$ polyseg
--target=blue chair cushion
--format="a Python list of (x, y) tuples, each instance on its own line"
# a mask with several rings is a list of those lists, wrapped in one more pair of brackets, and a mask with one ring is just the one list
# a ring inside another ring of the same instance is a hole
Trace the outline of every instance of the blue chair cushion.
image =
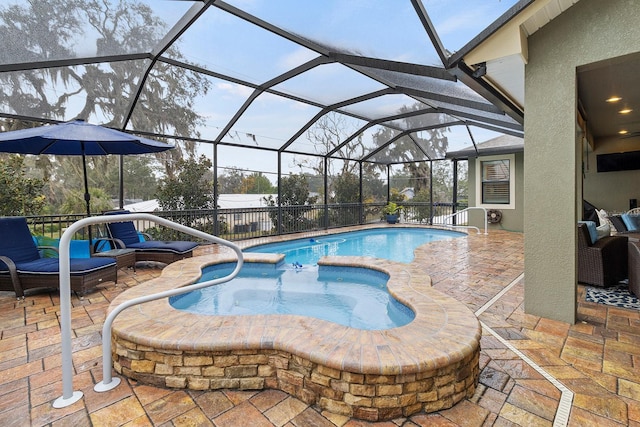
[(185, 241), (157, 241), (153, 240), (149, 241), (139, 242), (127, 245), (128, 248), (133, 248), (139, 250), (165, 252), (171, 252), (181, 254), (186, 253), (192, 250), (199, 245), (193, 242)]
[(591, 244), (595, 243), (598, 239), (597, 227), (595, 222), (593, 221), (578, 221), (586, 225), (589, 232), (590, 237), (591, 241)]
[(622, 214), (621, 217), (624, 223), (624, 224), (628, 231), (637, 231), (640, 229), (640, 225), (639, 222), (640, 218), (638, 215), (628, 214)]
[[(90, 258), (90, 249), (88, 240), (71, 240), (69, 248), (71, 258)], [(59, 248), (60, 240), (43, 236), (34, 236), (38, 246), (50, 246)], [(49, 249), (40, 250), (40, 257), (58, 258), (57, 252)]]
[[(5, 217), (0, 219), (0, 247), (0, 254), (9, 258), (15, 263), (22, 262), (26, 262), (39, 259), (40, 255), (24, 217)], [(5, 267), (3, 262), (1, 266)]]
[[(137, 231), (132, 221), (126, 221), (124, 222), (108, 223), (107, 226), (112, 237), (120, 240), (128, 247), (132, 244), (140, 242), (140, 239)], [(105, 215), (115, 215), (131, 213), (128, 211), (117, 211), (115, 212), (109, 212)]]
[(70, 258), (90, 258), (90, 246), (88, 240), (70, 240)]
[[(103, 268), (112, 265), (116, 265), (116, 261), (114, 258), (102, 257), (97, 257), (93, 258), (82, 258), (78, 259), (74, 258), (70, 258), (70, 270), (72, 275), (83, 275)], [(40, 274), (59, 274), (59, 259), (55, 258), (43, 258), (34, 261), (26, 262), (16, 263), (16, 268), (19, 273)]]
[[(168, 252), (180, 254), (188, 253), (198, 246), (198, 243), (186, 241), (158, 241), (154, 240), (146, 241), (141, 237), (135, 228), (133, 222), (127, 220), (126, 222), (110, 223), (108, 225), (112, 237), (119, 239), (124, 243), (127, 248), (135, 249), (139, 251), (152, 252)], [(116, 211), (112, 212), (108, 212), (107, 215), (113, 215), (130, 213), (127, 211)]]

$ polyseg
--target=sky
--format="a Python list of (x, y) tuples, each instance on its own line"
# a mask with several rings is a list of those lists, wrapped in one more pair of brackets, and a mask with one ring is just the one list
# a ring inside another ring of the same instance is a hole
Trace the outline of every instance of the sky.
[[(267, 22), (281, 26), (286, 30), (326, 45), (376, 58), (430, 65), (442, 65), (409, 0), (226, 0), (229, 5), (242, 9)], [(311, 51), (211, 6), (179, 39), (179, 48), (184, 60), (253, 84), (261, 84), (319, 55)], [(223, 141), (253, 146), (278, 148), (319, 111), (318, 107), (269, 94), (263, 94), (257, 98)], [(514, 4), (516, 0), (421, 0), (446, 48), (452, 52), (462, 47)], [(327, 64), (278, 85), (274, 89), (324, 103), (332, 103), (381, 89), (385, 87), (342, 65)], [(195, 110), (204, 117), (206, 124), (198, 129), (204, 139), (215, 139), (253, 91), (251, 87), (208, 76), (212, 89), (193, 100)], [(220, 147), (218, 165), (276, 173), (278, 157), (270, 153)], [(147, 5), (170, 27), (197, 2), (169, 0), (139, 0)], [(353, 111), (382, 116), (392, 114), (400, 105), (414, 101), (396, 96), (387, 96), (348, 107)], [(76, 55), (90, 55), (95, 52), (97, 34), (93, 30), (76, 37)], [(458, 150), (471, 144), (466, 127), (457, 127), (449, 133), (451, 144)], [(498, 136), (492, 132), (477, 130), (476, 143)], [(298, 159), (290, 158), (283, 162), (283, 169), (295, 172)], [(357, 129), (363, 125), (362, 121), (345, 116), (350, 128)], [(77, 112), (71, 100), (67, 113), (72, 118)], [(308, 148), (309, 143), (304, 136), (295, 143)], [(13, 3), (17, 0), (0, 0), (0, 8)], [(212, 149), (205, 145), (201, 152), (211, 157)]]
[[(230, 4), (266, 21), (281, 26), (287, 30), (331, 46), (336, 46), (378, 58), (419, 63), (427, 65), (442, 65), (409, 1), (387, 0), (321, 0), (301, 2), (297, 0), (229, 0)], [(239, 19), (216, 10), (210, 10), (181, 39), (181, 52), (190, 60), (253, 83), (261, 83), (315, 57), (316, 53), (246, 23)], [(257, 139), (259, 145), (274, 148), (283, 143), (318, 112), (317, 108), (271, 95), (261, 95), (232, 129), (231, 135), (235, 142), (251, 145), (249, 138)], [(514, 0), (423, 0), (424, 5), (446, 48), (452, 52), (462, 47), (514, 4)], [(382, 86), (344, 67), (325, 65), (276, 87), (280, 90), (325, 102), (334, 102), (382, 88)], [(213, 90), (197, 104), (207, 119), (207, 128), (203, 132), (204, 138), (215, 138), (251, 92), (252, 88), (213, 79)], [(254, 155), (220, 155), (221, 166), (255, 169), (257, 164), (265, 165), (264, 161), (256, 162), (253, 157), (270, 157), (267, 152)], [(451, 131), (451, 139), (459, 139), (464, 147), (471, 144), (465, 127)], [(495, 133), (476, 129), (480, 141), (496, 137)], [(395, 109), (398, 105), (377, 101), (379, 105), (366, 108)], [(278, 120), (274, 121), (273, 111), (278, 111)], [(275, 161), (272, 165), (272, 172), (277, 171)], [(354, 120), (353, 127), (362, 126)]]

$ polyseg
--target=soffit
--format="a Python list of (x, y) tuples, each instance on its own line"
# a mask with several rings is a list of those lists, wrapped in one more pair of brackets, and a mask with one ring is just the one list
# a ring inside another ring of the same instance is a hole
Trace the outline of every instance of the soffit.
[(466, 51), (461, 53), (464, 62), (476, 69), (481, 63), (486, 69), (484, 79), (524, 109), (525, 102), (524, 91), (524, 73), (525, 65), (528, 59), (527, 38), (579, 1), (580, 0), (538, 0), (531, 2), (521, 2), (522, 9), (514, 13), (513, 17), (497, 28), (480, 35), (466, 47)]
[[(635, 138), (640, 136), (640, 87), (637, 83), (637, 71), (640, 67), (640, 54), (633, 54), (579, 67), (577, 71), (579, 107), (582, 115), (586, 122), (590, 138), (601, 140), (612, 138), (619, 139)], [(578, 2), (578, 0), (537, 0), (528, 5), (511, 19), (493, 32), (485, 34), (483, 38), (475, 40), (477, 44), (465, 54), (464, 59), (468, 64), (477, 65), (484, 62), (486, 73), (483, 78), (523, 108), (525, 104), (524, 85), (524, 75), (527, 58), (527, 38)], [(615, 105), (604, 101), (614, 95), (624, 99)], [(627, 108), (634, 110), (629, 114), (620, 114), (619, 111)]]

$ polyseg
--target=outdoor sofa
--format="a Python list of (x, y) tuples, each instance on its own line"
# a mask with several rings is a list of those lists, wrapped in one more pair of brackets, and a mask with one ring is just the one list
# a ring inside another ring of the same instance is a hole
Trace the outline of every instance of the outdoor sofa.
[(596, 228), (594, 222), (590, 233), (589, 226), (585, 221), (578, 224), (578, 282), (586, 284), (604, 287), (612, 286), (617, 284), (628, 277), (628, 258), (627, 237), (621, 235), (597, 237), (593, 231)]
[(640, 241), (640, 210), (636, 208), (621, 214), (607, 215), (606, 212), (602, 212), (599, 216), (606, 216), (606, 220), (610, 223), (616, 235), (626, 235), (630, 241)]

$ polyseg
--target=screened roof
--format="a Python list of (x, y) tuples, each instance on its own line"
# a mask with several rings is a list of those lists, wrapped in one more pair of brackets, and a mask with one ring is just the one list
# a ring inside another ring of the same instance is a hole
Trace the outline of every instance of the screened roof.
[[(504, 21), (531, 2), (508, 0), (387, 0), (365, 1), (324, 0), (134, 1), (88, 0), (57, 0), (27, 3), (21, 0), (0, 0), (0, 37), (4, 43), (0, 53), (0, 118), (49, 123), (82, 118), (90, 122), (169, 140), (183, 139), (227, 146), (391, 164), (445, 158), (445, 154), (504, 134), (523, 136), (523, 112), (485, 79), (481, 65), (467, 64), (456, 54), (494, 21)], [(322, 139), (308, 137), (337, 127), (341, 131)]]

